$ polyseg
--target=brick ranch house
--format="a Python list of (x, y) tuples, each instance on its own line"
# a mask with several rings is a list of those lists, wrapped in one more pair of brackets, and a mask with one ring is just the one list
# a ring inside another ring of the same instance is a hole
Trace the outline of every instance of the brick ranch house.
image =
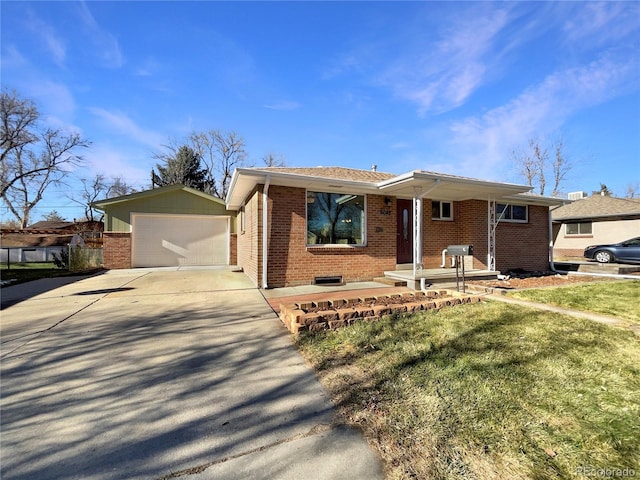
[(385, 275), (406, 278), (415, 288), (420, 278), (428, 278), (429, 270), (451, 266), (443, 250), (451, 244), (470, 244), (474, 246), (473, 256), (465, 257), (465, 268), (495, 276), (498, 272), (512, 269), (547, 270), (549, 266), (551, 230), (549, 207), (561, 204), (563, 200), (527, 194), (531, 187), (422, 171), (412, 171), (401, 175), (339, 167), (294, 168), (274, 167), (270, 168), (239, 168), (234, 173), (226, 200), (226, 209), (237, 212), (237, 263), (258, 287), (267, 288), (310, 284), (330, 279), (346, 282), (369, 280)]
[(265, 288), (311, 284), (329, 280), (348, 282), (368, 280), (385, 275), (405, 280), (415, 288), (421, 279), (446, 270), (451, 273), (451, 258), (442, 251), (452, 244), (470, 244), (474, 246), (473, 256), (464, 257), (466, 271), (493, 276), (508, 269), (548, 270), (551, 230), (549, 206), (562, 204), (562, 200), (527, 194), (531, 187), (415, 170), (401, 175), (339, 167), (294, 168), (275, 167), (271, 168), (239, 168), (233, 173), (226, 202), (180, 184), (95, 202), (95, 206), (105, 211), (104, 262), (106, 268), (122, 268), (179, 265), (238, 265), (258, 287)]

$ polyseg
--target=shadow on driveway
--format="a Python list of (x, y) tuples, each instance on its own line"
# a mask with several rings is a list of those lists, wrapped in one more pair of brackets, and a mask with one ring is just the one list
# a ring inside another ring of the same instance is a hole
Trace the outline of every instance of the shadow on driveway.
[[(285, 330), (257, 290), (217, 291), (157, 295), (145, 293), (133, 287), (99, 298), (55, 326), (5, 355), (2, 362), (2, 385), (0, 475), (3, 479), (72, 479), (163, 478), (180, 471), (206, 475), (207, 467), (287, 443), (295, 444), (333, 426), (333, 408), (315, 376), (295, 350)], [(350, 442), (346, 447), (343, 438), (340, 455), (353, 459), (349, 465), (324, 458), (328, 470), (315, 478), (382, 478), (379, 462), (356, 448), (367, 448), (363, 440)], [(268, 462), (258, 478), (285, 478), (293, 463), (302, 465), (323, 457), (332, 447), (328, 437), (316, 436), (314, 445), (283, 462), (268, 461), (268, 450), (260, 459)], [(355, 471), (363, 458), (370, 462), (360, 471)], [(38, 300), (43, 309), (52, 300)], [(13, 315), (19, 315), (21, 306), (13, 306)], [(252, 461), (243, 461), (250, 469)]]

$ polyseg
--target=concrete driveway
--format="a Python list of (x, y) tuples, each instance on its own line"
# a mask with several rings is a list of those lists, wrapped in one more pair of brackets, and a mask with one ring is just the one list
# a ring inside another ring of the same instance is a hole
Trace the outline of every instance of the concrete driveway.
[(296, 351), (285, 330), (260, 293), (243, 273), (217, 270), (170, 270), (116, 270), (69, 284), (32, 297), (4, 309), (1, 318), (1, 397), (0, 478), (6, 479), (128, 479), (133, 478), (238, 479), (333, 479), (382, 478), (381, 464), (358, 432), (337, 424), (327, 395)]

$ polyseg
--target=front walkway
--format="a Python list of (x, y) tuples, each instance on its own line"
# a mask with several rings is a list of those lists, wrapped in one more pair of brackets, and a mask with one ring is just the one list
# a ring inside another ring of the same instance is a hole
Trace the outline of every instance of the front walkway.
[(524, 300), (516, 299), (500, 294), (487, 294), (486, 298), (507, 303), (553, 312), (589, 320), (608, 325), (628, 329), (640, 337), (640, 325), (613, 317), (589, 312), (585, 312), (577, 310)]

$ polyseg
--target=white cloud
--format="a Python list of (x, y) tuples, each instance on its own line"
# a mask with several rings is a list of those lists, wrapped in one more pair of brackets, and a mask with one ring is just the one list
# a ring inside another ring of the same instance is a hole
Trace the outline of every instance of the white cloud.
[(91, 113), (106, 123), (108, 127), (120, 134), (141, 144), (145, 145), (154, 149), (158, 149), (165, 141), (162, 135), (156, 132), (142, 128), (124, 113), (110, 111), (100, 108), (94, 107), (89, 109)]
[[(638, 19), (640, 15), (640, 5), (636, 2), (580, 2), (573, 16), (564, 23), (563, 30), (568, 39), (572, 42), (591, 46), (605, 43), (611, 41), (616, 41), (639, 29)], [(588, 37), (589, 41), (585, 42)]]
[(33, 97), (37, 104), (41, 115), (51, 124), (57, 128), (61, 128), (73, 130), (78, 129), (70, 126), (74, 119), (76, 108), (76, 103), (72, 93), (66, 85), (39, 78), (37, 80), (31, 79), (22, 85), (26, 96)]
[(263, 105), (265, 108), (273, 110), (287, 111), (299, 109), (302, 105), (298, 102), (285, 100), (280, 100), (282, 101), (277, 101), (272, 103)]
[[(491, 8), (488, 12), (483, 4), (480, 8), (473, 8), (440, 27), (437, 32), (429, 32), (428, 36), (424, 34), (417, 34), (405, 54), (400, 54), (384, 72), (378, 76), (379, 83), (391, 88), (396, 96), (416, 103), (420, 114), (429, 112), (442, 113), (453, 109), (463, 104), (485, 80), (490, 66), (500, 60), (495, 46), (499, 35), (508, 24), (510, 19), (509, 10)], [(437, 34), (435, 41), (430, 35)]]
[(31, 32), (42, 41), (42, 44), (51, 55), (54, 63), (62, 67), (66, 58), (66, 46), (64, 42), (57, 34), (52, 26), (41, 19), (34, 14), (33, 11), (29, 10), (27, 22), (28, 27)]
[(140, 157), (140, 153), (134, 150), (129, 151), (125, 151), (121, 148), (117, 148), (106, 143), (100, 143), (92, 146), (85, 156), (87, 163), (87, 169), (76, 176), (84, 178), (91, 178), (98, 174), (103, 174), (108, 178), (121, 177), (127, 181), (127, 183), (137, 188), (146, 189), (149, 185), (149, 180), (150, 171), (154, 164), (150, 156), (144, 154), (143, 161)]
[(111, 68), (119, 68), (124, 64), (124, 60), (117, 38), (112, 34), (100, 26), (90, 11), (86, 2), (81, 2), (79, 12), (82, 25), (88, 34), (88, 38), (93, 52), (97, 55), (105, 66)]
[(608, 56), (604, 56), (598, 60), (584, 66), (566, 69), (547, 76), (541, 83), (526, 90), (507, 104), (493, 109), (480, 116), (466, 118), (450, 125), (450, 131), (453, 135), (450, 145), (460, 159), (464, 159), (464, 169), (472, 169), (479, 176), (486, 178), (499, 178), (504, 176), (504, 169), (508, 163), (508, 150), (517, 145), (524, 145), (529, 138), (548, 135), (557, 130), (574, 114), (584, 109), (600, 104), (618, 96), (639, 89), (634, 77), (640, 62), (636, 57), (630, 57), (624, 62)]
[(2, 46), (2, 55), (1, 60), (2, 68), (5, 69), (19, 68), (23, 67), (28, 66), (28, 62), (22, 53), (18, 49), (15, 45), (11, 44), (6, 44), (6, 41)]

